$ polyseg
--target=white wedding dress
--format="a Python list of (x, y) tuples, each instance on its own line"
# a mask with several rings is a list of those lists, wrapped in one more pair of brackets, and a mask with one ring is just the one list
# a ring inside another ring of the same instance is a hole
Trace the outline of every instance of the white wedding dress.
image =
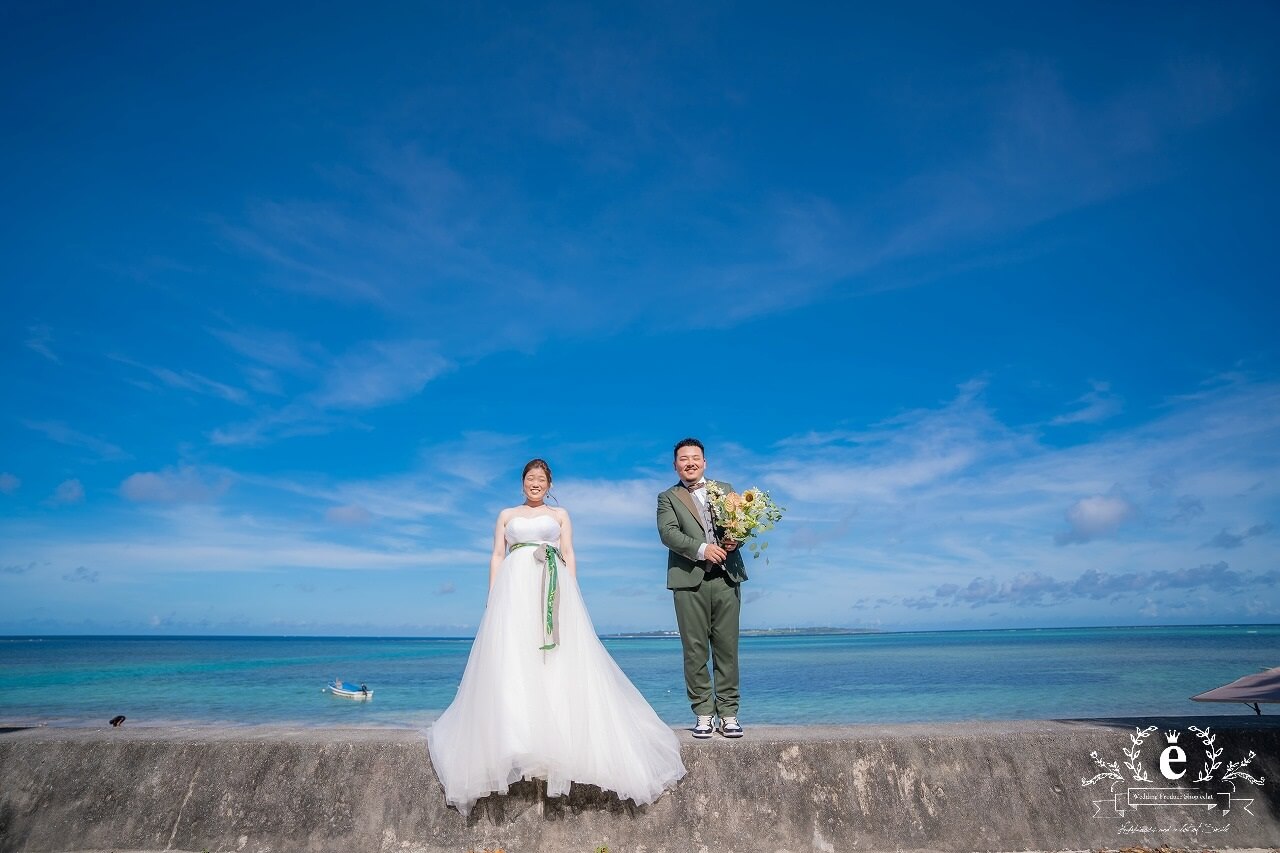
[[(548, 796), (567, 795), (571, 782), (588, 783), (644, 805), (653, 801), (685, 775), (677, 736), (660, 719), (601, 644), (586, 611), (576, 580), (561, 568), (559, 575), (558, 647), (543, 652), (542, 566), (537, 562), (534, 546), (511, 549), (498, 570), (456, 697), (427, 733), (430, 755), (448, 803), (467, 815), (478, 799), (494, 792), (505, 793), (510, 784), (523, 778), (545, 778)], [(537, 543), (558, 546), (561, 527), (553, 516), (513, 517), (506, 526), (506, 544)]]

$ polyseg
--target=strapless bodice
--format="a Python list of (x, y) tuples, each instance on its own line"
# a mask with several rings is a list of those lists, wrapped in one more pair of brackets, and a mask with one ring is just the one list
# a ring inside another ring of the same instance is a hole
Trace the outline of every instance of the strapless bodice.
[(508, 521), (505, 528), (505, 536), (508, 546), (521, 542), (545, 542), (557, 546), (560, 538), (560, 525), (555, 517), (548, 515), (539, 515), (531, 517), (515, 516)]

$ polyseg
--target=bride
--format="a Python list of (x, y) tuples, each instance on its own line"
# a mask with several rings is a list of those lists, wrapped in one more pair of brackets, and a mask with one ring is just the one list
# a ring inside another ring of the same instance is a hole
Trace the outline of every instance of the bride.
[(678, 741), (616, 664), (597, 638), (577, 585), (571, 523), (567, 511), (544, 504), (553, 479), (547, 462), (534, 458), (523, 468), (524, 503), (498, 514), (490, 568), (488, 601), (456, 697), (426, 735), (432, 761), (449, 803), (467, 815), (478, 799), (494, 792), (505, 793), (511, 783), (526, 777), (546, 779), (548, 796), (566, 795), (572, 782), (592, 784), (643, 805), (652, 802), (685, 775)]

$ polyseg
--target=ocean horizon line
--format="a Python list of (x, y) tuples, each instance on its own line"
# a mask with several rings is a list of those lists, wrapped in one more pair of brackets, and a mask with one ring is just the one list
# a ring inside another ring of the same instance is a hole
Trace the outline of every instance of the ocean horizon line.
[[(1134, 624), (1023, 626), (976, 628), (887, 629), (877, 628), (844, 628), (836, 626), (792, 626), (741, 629), (741, 636), (764, 639), (774, 637), (884, 635), (961, 634), (1060, 631), (1188, 629), (1205, 628), (1276, 628), (1276, 623), (1223, 622), (1219, 623), (1171, 623), (1144, 625)], [(202, 634), (68, 633), (12, 634), (0, 632), (0, 642), (53, 639), (170, 640), (425, 640), (433, 641), (474, 640), (475, 634)], [(671, 630), (596, 632), (601, 639), (667, 639), (680, 637), (678, 631)]]

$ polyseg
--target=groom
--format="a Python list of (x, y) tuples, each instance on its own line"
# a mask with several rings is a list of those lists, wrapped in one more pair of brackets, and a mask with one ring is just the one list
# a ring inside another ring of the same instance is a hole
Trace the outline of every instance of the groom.
[[(688, 696), (697, 719), (692, 735), (696, 738), (711, 738), (714, 718), (719, 717), (719, 729), (725, 737), (740, 738), (744, 732), (737, 719), (739, 700), (738, 641), (741, 598), (740, 584), (747, 579), (743, 561), (736, 542), (719, 537), (706, 490), (704, 446), (696, 438), (685, 438), (674, 447), (674, 467), (681, 481), (657, 497), (657, 525), (661, 541), (669, 548), (667, 586), (673, 593), (677, 620), (683, 647), (684, 672)], [(713, 658), (714, 688), (708, 672), (708, 650)], [(733, 489), (728, 483), (718, 483), (727, 493)]]

